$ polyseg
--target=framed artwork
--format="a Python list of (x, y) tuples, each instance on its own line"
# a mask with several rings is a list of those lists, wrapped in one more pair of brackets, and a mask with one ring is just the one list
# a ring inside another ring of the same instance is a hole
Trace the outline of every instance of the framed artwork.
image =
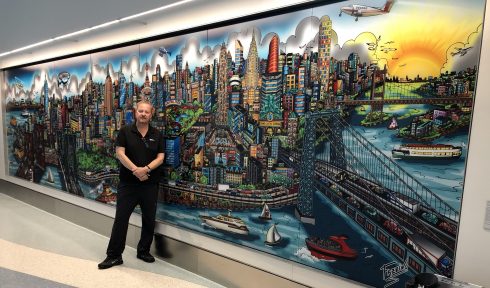
[(121, 127), (132, 124), (135, 104), (142, 99), (150, 100), (155, 109), (152, 125), (165, 133), (164, 180), (160, 187), (157, 217), (161, 221), (250, 248), (375, 287), (403, 287), (406, 281), (423, 271), (452, 277), (469, 135), (478, 69), (485, 1), (423, 0), (374, 0), (320, 3), (256, 17), (252, 16), (145, 41), (137, 44), (4, 70), (6, 106), (4, 146), (8, 149), (7, 175), (111, 205), (117, 202), (118, 162), (114, 155), (114, 141)]

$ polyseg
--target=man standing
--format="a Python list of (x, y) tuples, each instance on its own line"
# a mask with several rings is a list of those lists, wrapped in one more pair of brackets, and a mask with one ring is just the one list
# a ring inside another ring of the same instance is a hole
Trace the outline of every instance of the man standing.
[(130, 215), (139, 203), (142, 213), (142, 224), (140, 240), (137, 247), (137, 258), (149, 263), (154, 262), (155, 258), (149, 253), (154, 231), (159, 182), (161, 173), (159, 168), (164, 159), (164, 143), (163, 137), (159, 131), (149, 124), (154, 110), (150, 102), (141, 100), (136, 107), (134, 124), (125, 126), (120, 130), (116, 140), (116, 155), (121, 164), (119, 178), (120, 182), (118, 187), (116, 213), (111, 235), (106, 254), (107, 258), (97, 265), (99, 269), (106, 269), (123, 263), (122, 254), (124, 250)]

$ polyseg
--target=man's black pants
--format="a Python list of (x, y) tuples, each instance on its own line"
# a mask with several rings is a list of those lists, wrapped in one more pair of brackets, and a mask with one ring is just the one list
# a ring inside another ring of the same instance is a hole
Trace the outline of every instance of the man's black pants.
[(154, 231), (158, 192), (158, 184), (154, 183), (145, 184), (119, 184), (118, 190), (116, 210), (116, 214), (106, 254), (113, 258), (121, 256), (125, 247), (127, 232), (129, 223), (129, 219), (136, 206), (139, 204), (142, 212), (142, 223), (141, 236), (137, 248), (137, 254), (149, 252), (153, 238)]

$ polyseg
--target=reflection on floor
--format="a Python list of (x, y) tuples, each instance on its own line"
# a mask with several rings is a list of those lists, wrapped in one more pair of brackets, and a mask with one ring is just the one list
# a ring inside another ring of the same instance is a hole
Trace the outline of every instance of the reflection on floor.
[(1, 287), (97, 287), (197, 287), (224, 288), (218, 284), (158, 259), (155, 263), (149, 264), (137, 259), (135, 249), (127, 246), (123, 256), (124, 264), (107, 270), (98, 270), (97, 263), (103, 260), (108, 239), (105, 237), (5, 195), (0, 192), (0, 271)]

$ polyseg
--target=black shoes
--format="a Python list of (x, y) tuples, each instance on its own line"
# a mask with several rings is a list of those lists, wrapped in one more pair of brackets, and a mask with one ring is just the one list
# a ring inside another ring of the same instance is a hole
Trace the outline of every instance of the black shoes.
[[(101, 269), (107, 269), (112, 267), (115, 266), (123, 264), (123, 260), (121, 256), (115, 258), (111, 257), (108, 256), (104, 261), (98, 264), (98, 268)], [(143, 253), (137, 254), (137, 258), (143, 260), (144, 262), (151, 263), (155, 262), (155, 259), (150, 253), (146, 252), (147, 253)]]
[(143, 260), (144, 262), (151, 263), (155, 262), (155, 258), (149, 253), (148, 252), (144, 253), (139, 253), (137, 254), (137, 258)]
[(121, 256), (114, 258), (108, 256), (104, 261), (98, 264), (98, 268), (101, 269), (106, 269), (110, 268), (114, 266), (123, 264), (123, 261)]

